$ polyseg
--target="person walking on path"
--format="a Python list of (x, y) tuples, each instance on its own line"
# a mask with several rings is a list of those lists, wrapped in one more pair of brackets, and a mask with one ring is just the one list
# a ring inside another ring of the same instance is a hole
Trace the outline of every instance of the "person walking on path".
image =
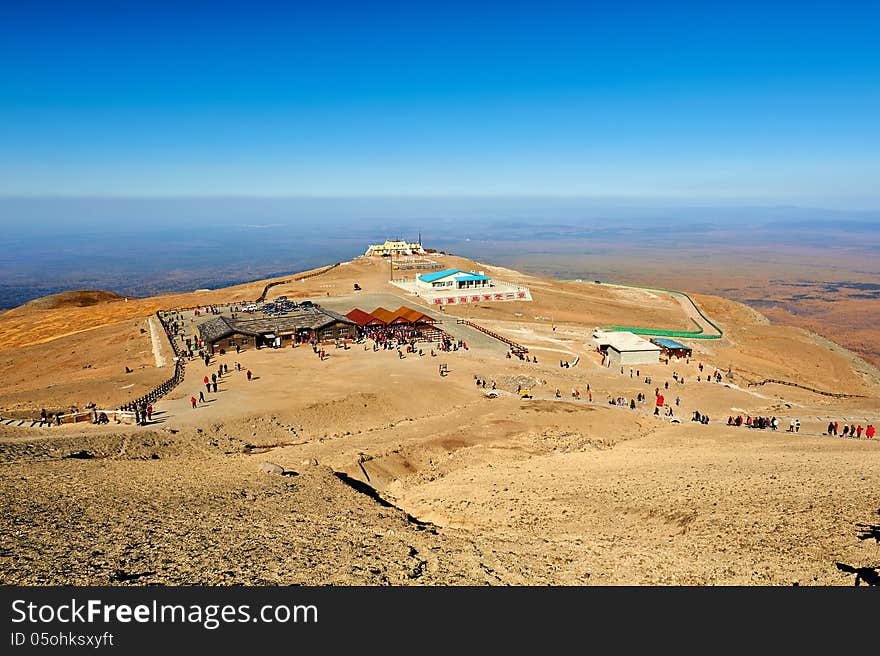
[(250, 381), (252, 380), (252, 374), (251, 370), (247, 370), (246, 377), (247, 375), (247, 380)]
[(191, 397), (190, 401), (193, 409), (196, 409), (197, 405), (197, 401), (195, 397)]
[(795, 419), (795, 432), (799, 432), (800, 427), (800, 423), (799, 419)]
[(217, 383), (215, 382), (213, 382), (213, 392), (216, 393), (217, 391)]
[(210, 392), (210, 386), (209, 388), (210, 379), (206, 375), (203, 380), (206, 390), (206, 392)]
[(147, 420), (150, 421), (152, 420), (153, 406), (151, 402), (149, 405), (148, 403), (146, 410)]
[(204, 392), (199, 391), (199, 403), (204, 403), (205, 401), (205, 399)]

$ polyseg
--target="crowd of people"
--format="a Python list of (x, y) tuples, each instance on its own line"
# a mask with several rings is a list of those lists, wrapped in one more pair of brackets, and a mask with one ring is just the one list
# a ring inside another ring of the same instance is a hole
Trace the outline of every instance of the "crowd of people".
[(395, 350), (399, 345), (408, 344), (414, 344), (418, 341), (424, 341), (424, 334), (422, 329), (414, 326), (369, 326), (364, 329), (363, 334), (364, 338), (372, 340), (375, 346), (374, 350)]
[(839, 436), (845, 438), (861, 439), (863, 434), (867, 438), (872, 440), (875, 436), (875, 427), (872, 423), (863, 428), (861, 424), (844, 424), (841, 429), (838, 421), (830, 421), (827, 430), (827, 434), (833, 436)]
[[(420, 328), (412, 326), (372, 326), (366, 328), (359, 342), (365, 344), (365, 350), (370, 350), (367, 340), (372, 340), (372, 350), (395, 350), (402, 359), (407, 354), (426, 355), (417, 343), (426, 339)], [(186, 335), (187, 323), (179, 312), (165, 316), (163, 323), (170, 339), (179, 339), (185, 354), (191, 358), (201, 357), (209, 364), (212, 355), (205, 352), (204, 345), (196, 335)], [(875, 438), (875, 428), (873, 424), (864, 425), (831, 421), (827, 429), (827, 435), (857, 438)], [(779, 430), (780, 419), (775, 416), (728, 416), (727, 426)], [(681, 397), (676, 395), (673, 402), (667, 403), (664, 393), (669, 394), (670, 380), (654, 388), (653, 414), (657, 416), (674, 417), (674, 408), (681, 405)], [(468, 349), (467, 343), (443, 333), (430, 352), (433, 358), (439, 353)], [(216, 393), (219, 379), (229, 372), (223, 364), (217, 372), (203, 378), (206, 391), (191, 399), (194, 408), (205, 402), (204, 393)], [(634, 410), (648, 403), (648, 394), (639, 392), (632, 398), (623, 396), (609, 397), (609, 404)], [(696, 382), (723, 383), (725, 374), (716, 367), (709, 369), (701, 361), (697, 365)], [(652, 375), (641, 376), (641, 369), (620, 367), (620, 374), (642, 379), (646, 385), (653, 385)], [(518, 357), (521, 361), (538, 364), (537, 355), (511, 350), (506, 351), (506, 359)], [(137, 409), (138, 421), (151, 421), (152, 405)], [(710, 422), (709, 415), (694, 409), (691, 421), (705, 425)], [(495, 389), (495, 380), (475, 376), (476, 387)], [(672, 382), (680, 386), (685, 385), (685, 378), (678, 370), (671, 373)], [(327, 357), (325, 349), (313, 342), (313, 351), (322, 361)], [(799, 433), (800, 419), (792, 418), (787, 432)], [(219, 314), (219, 308), (208, 307), (194, 312), (195, 317), (202, 313)], [(571, 399), (579, 400), (583, 397), (579, 387), (571, 387)], [(442, 363), (438, 369), (441, 376), (448, 374), (448, 367)], [(590, 386), (586, 384), (585, 395), (591, 402), (593, 395)], [(560, 359), (559, 368), (570, 368), (571, 363)], [(555, 388), (555, 398), (562, 398), (562, 390)], [(247, 379), (252, 380), (252, 372), (247, 370)], [(726, 373), (729, 379), (732, 372), (728, 369)], [(236, 369), (240, 370), (240, 364), (236, 363)], [(517, 394), (523, 389), (518, 386)]]
[[(727, 425), (736, 427), (745, 426), (750, 428), (778, 430), (779, 422), (777, 417), (748, 416), (744, 419), (741, 414), (735, 417), (729, 415)], [(789, 430), (799, 431), (800, 424), (799, 420), (793, 419)]]

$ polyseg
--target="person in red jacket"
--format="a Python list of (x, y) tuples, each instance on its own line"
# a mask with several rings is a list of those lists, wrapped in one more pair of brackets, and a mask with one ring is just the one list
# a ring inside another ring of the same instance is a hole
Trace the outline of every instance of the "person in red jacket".
[(196, 409), (197, 405), (197, 401), (195, 397), (191, 397), (190, 401), (193, 409)]

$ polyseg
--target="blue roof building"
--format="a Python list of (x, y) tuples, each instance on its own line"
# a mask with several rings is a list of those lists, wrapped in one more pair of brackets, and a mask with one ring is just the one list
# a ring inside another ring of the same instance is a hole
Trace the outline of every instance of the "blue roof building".
[(663, 349), (664, 353), (678, 357), (688, 357), (693, 353), (691, 348), (675, 340), (667, 338), (653, 337), (650, 341)]
[(471, 272), (458, 269), (446, 269), (446, 270), (419, 275), (417, 280), (421, 286), (431, 289), (440, 291), (445, 290), (458, 290), (483, 288), (491, 286), (491, 278), (482, 273)]

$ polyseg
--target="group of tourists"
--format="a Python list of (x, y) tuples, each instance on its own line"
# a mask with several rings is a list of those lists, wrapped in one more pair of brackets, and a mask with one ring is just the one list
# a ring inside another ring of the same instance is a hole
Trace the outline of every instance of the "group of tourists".
[(145, 425), (152, 421), (153, 409), (153, 403), (143, 404), (135, 407), (135, 420), (138, 425)]
[(694, 411), (692, 419), (693, 422), (696, 422), (701, 424), (708, 425), (710, 421), (709, 416), (698, 411)]
[[(727, 426), (739, 427), (744, 425), (749, 428), (754, 428), (763, 430), (768, 428), (772, 430), (778, 430), (780, 420), (776, 417), (748, 416), (744, 419), (742, 415), (728, 417)], [(789, 428), (789, 432), (798, 432), (800, 427), (800, 423), (799, 419), (792, 419)]]
[[(867, 438), (873, 438), (875, 434), (875, 426), (869, 423), (865, 428), (860, 424), (843, 424), (842, 429), (837, 421), (830, 421), (825, 435), (847, 437), (855, 439), (861, 439), (863, 435)], [(728, 417), (727, 425), (736, 427), (745, 426), (750, 428), (778, 430), (780, 420), (776, 417), (748, 416), (744, 418), (740, 415), (735, 417)], [(801, 423), (799, 418), (790, 418), (787, 433), (799, 433)]]
[(438, 350), (443, 352), (458, 351), (459, 349), (468, 350), (468, 346), (464, 340), (458, 340), (456, 341), (447, 335), (444, 335), (441, 339), (437, 346)]
[(407, 343), (415, 344), (418, 341), (427, 341), (422, 330), (422, 329), (412, 326), (399, 326), (368, 326), (363, 329), (363, 336), (372, 340), (377, 346), (376, 351), (380, 348), (385, 349), (394, 350), (400, 345)]
[(833, 436), (839, 436), (846, 438), (861, 439), (863, 434), (869, 439), (873, 439), (875, 435), (875, 426), (869, 423), (864, 429), (861, 424), (848, 424), (844, 423), (842, 430), (837, 421), (833, 421), (828, 424), (827, 434)]
[[(521, 361), (538, 364), (538, 360), (536, 355), (529, 356), (528, 354), (519, 351), (515, 353)], [(506, 356), (507, 359), (512, 359), (513, 355), (511, 351), (507, 351)]]
[[(218, 384), (222, 377), (229, 373), (228, 363), (218, 363), (216, 372), (204, 376), (202, 382), (205, 386), (205, 391), (199, 391), (198, 398), (191, 396), (190, 401), (192, 408), (196, 409), (198, 404), (202, 404), (207, 402), (205, 395), (207, 393), (217, 393), (218, 389)], [(249, 381), (252, 375), (249, 369), (246, 373)], [(235, 366), (236, 370), (240, 371), (241, 367), (236, 361)]]

